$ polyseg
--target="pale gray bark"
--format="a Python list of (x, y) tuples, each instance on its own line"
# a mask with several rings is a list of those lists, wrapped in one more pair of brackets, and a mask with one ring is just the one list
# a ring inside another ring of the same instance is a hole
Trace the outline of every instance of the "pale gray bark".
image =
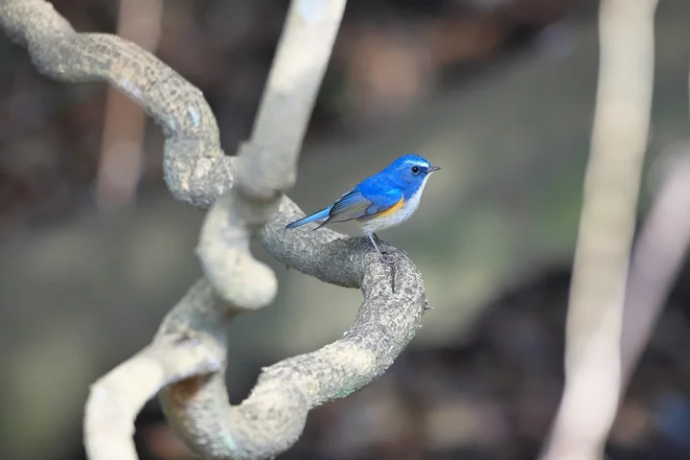
[[(144, 403), (159, 391), (166, 415), (177, 433), (202, 457), (210, 459), (267, 459), (291, 447), (302, 431), (308, 411), (316, 405), (353, 393), (383, 373), (414, 336), (428, 307), (422, 277), (404, 253), (393, 250), (394, 265), (383, 265), (362, 238), (348, 238), (330, 230), (285, 232), (282, 227), (302, 213), (283, 193), (295, 182), (298, 153), (343, 11), (346, 0), (293, 0), (251, 140), (241, 147), (237, 159), (225, 156), (220, 146), (217, 123), (201, 92), (165, 64), (135, 45), (108, 34), (78, 34), (45, 0), (5, 0), (0, 3), (0, 25), (10, 38), (28, 50), (38, 70), (47, 76), (69, 83), (106, 81), (126, 93), (160, 124), (165, 136), (164, 175), (170, 191), (177, 198), (199, 207), (210, 207), (197, 249), (206, 276), (195, 284), (165, 318), (152, 344), (93, 384), (85, 415), (85, 443), (91, 460), (131, 460), (137, 458), (132, 440), (133, 420)], [(313, 353), (294, 357), (264, 369), (252, 394), (238, 406), (229, 406), (224, 379), (228, 325), (237, 313), (269, 305), (278, 290), (274, 273), (250, 255), (249, 240), (255, 235), (276, 259), (306, 274), (340, 286), (362, 288), (364, 299), (354, 324), (341, 339)]]

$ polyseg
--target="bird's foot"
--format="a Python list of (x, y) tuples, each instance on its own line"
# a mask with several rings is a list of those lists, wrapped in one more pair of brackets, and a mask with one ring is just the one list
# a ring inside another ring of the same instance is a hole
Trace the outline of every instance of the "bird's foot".
[(383, 252), (379, 252), (379, 257), (382, 262), (389, 265), (394, 265), (395, 261), (395, 257), (394, 257), (392, 252), (387, 252), (384, 250)]
[[(395, 261), (394, 253), (399, 250), (394, 249), (390, 249), (386, 247), (382, 240), (374, 233), (368, 235), (368, 236), (375, 250), (378, 254), (381, 261), (386, 264), (393, 265)], [(383, 242), (383, 248), (378, 246)], [(379, 244), (376, 244), (378, 240)]]
[(387, 247), (381, 247), (378, 253), (381, 261), (389, 265), (393, 265), (400, 254), (406, 255), (406, 252), (402, 250), (397, 248)]

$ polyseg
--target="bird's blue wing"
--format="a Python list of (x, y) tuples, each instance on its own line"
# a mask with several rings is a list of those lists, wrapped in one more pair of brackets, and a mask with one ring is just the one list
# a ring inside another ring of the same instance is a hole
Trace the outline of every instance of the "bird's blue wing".
[(402, 192), (398, 187), (375, 191), (371, 191), (365, 194), (360, 189), (356, 188), (342, 196), (332, 207), (330, 211), (328, 220), (323, 224), (341, 222), (373, 216), (390, 208), (399, 203), (403, 196)]

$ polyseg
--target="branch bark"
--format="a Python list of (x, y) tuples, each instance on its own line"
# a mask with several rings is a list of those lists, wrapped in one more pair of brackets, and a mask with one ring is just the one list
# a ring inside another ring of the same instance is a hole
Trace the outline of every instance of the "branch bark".
[[(134, 417), (146, 400), (160, 390), (164, 410), (175, 431), (204, 459), (268, 459), (290, 447), (302, 431), (308, 411), (316, 405), (353, 393), (383, 373), (413, 337), (428, 306), (421, 275), (403, 252), (396, 252), (393, 268), (381, 263), (362, 238), (349, 238), (329, 230), (284, 232), (284, 225), (302, 213), (283, 193), (295, 182), (298, 153), (345, 6), (345, 0), (312, 1), (293, 0), (250, 142), (241, 147), (238, 158), (226, 157), (220, 147), (217, 123), (201, 92), (160, 61), (137, 46), (111, 35), (78, 33), (45, 0), (5, 0), (0, 3), (0, 25), (12, 40), (27, 48), (40, 73), (68, 83), (105, 81), (124, 92), (160, 124), (165, 137), (164, 176), (171, 193), (178, 199), (209, 209), (197, 249), (205, 274), (165, 318), (151, 345), (94, 383), (85, 411), (85, 444), (91, 460), (131, 460), (137, 458), (131, 438)], [(224, 378), (228, 327), (235, 314), (268, 305), (276, 294), (277, 284), (273, 272), (250, 255), (248, 242), (255, 235), (277, 260), (306, 274), (340, 286), (361, 288), (364, 298), (355, 323), (340, 340), (315, 352), (294, 357), (263, 370), (252, 395), (236, 408), (229, 405)]]
[(593, 460), (602, 458), (605, 443), (617, 410), (622, 378), (620, 350), (626, 282), (644, 154), (647, 145), (654, 66), (654, 46), (653, 23), (657, 0), (603, 0), (600, 12), (600, 64), (598, 90), (590, 159), (588, 165), (568, 313), (566, 349), (566, 377), (565, 390), (550, 440), (542, 458), (550, 460)]

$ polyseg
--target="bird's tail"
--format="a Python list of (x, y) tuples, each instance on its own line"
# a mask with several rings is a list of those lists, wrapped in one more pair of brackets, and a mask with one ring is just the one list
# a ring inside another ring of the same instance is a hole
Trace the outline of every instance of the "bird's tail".
[(331, 208), (332, 207), (328, 207), (318, 212), (298, 220), (286, 225), (285, 229), (291, 229), (299, 227), (309, 223), (317, 221), (328, 219)]

